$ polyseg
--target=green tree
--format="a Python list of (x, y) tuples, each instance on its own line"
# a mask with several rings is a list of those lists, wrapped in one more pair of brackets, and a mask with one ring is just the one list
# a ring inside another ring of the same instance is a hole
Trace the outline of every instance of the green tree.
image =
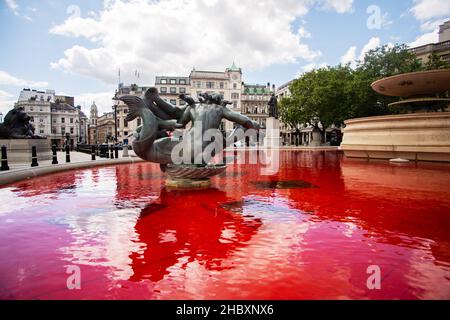
[(341, 125), (348, 116), (348, 112), (351, 108), (353, 70), (348, 66), (344, 66), (340, 65), (335, 67), (329, 67), (316, 70), (306, 73), (292, 83), (290, 87), (291, 96), (280, 101), (280, 114), (283, 121), (294, 127), (299, 124), (309, 124), (321, 132), (323, 137), (326, 129), (333, 124)]
[(445, 69), (450, 68), (450, 65), (446, 62), (442, 60), (440, 56), (433, 52), (432, 54), (428, 56), (428, 60), (426, 64), (424, 65), (424, 69), (427, 70)]
[(327, 127), (333, 124), (340, 126), (346, 119), (397, 113), (401, 111), (397, 108), (390, 108), (388, 104), (395, 101), (399, 98), (383, 96), (377, 93), (371, 88), (371, 84), (379, 79), (397, 74), (418, 71), (423, 69), (420, 61), (408, 49), (406, 45), (397, 45), (393, 46), (382, 46), (368, 52), (362, 61), (359, 61), (355, 69), (350, 68), (350, 65), (323, 68), (303, 74), (290, 85), (291, 96), (280, 101), (280, 115), (283, 121), (293, 127), (303, 124), (309, 124), (320, 130), (323, 136)]

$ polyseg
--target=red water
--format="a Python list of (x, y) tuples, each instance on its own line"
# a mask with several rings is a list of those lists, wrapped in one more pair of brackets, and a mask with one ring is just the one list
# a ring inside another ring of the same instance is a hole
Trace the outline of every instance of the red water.
[[(213, 188), (200, 191), (172, 191), (164, 188), (164, 177), (158, 166), (148, 163), (95, 168), (50, 175), (14, 184), (0, 189), (0, 299), (11, 299), (294, 299), (450, 299), (450, 165), (428, 163), (392, 165), (387, 162), (370, 162), (346, 159), (336, 152), (286, 152), (281, 153), (279, 172), (272, 176), (260, 176), (259, 165), (230, 165), (224, 175), (213, 178)], [(372, 265), (379, 266), (381, 274), (381, 289), (367, 288), (367, 268)], [(67, 288), (67, 266), (79, 266), (81, 290)]]

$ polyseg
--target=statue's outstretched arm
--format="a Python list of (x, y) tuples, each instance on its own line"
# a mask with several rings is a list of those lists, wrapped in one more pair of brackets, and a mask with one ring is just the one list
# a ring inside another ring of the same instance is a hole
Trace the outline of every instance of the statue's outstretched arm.
[(182, 115), (178, 121), (178, 123), (182, 125), (184, 127), (192, 120), (191, 117), (191, 106), (189, 105), (188, 104)]
[(223, 117), (228, 120), (239, 124), (243, 126), (244, 128), (249, 129), (260, 129), (259, 124), (253, 121), (247, 117), (239, 113), (235, 112), (231, 110), (226, 107), (223, 107)]

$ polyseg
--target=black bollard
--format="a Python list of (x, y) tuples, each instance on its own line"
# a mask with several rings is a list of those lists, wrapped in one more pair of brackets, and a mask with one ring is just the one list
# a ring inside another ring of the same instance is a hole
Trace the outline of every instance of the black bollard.
[(115, 158), (118, 159), (119, 157), (118, 153), (119, 149), (118, 146), (115, 146), (114, 148), (115, 154)]
[(109, 149), (108, 145), (104, 145), (104, 149), (105, 157), (109, 159), (110, 158)]
[(112, 144), (110, 147), (110, 158), (113, 159), (114, 159), (113, 146)]
[(69, 145), (67, 145), (65, 146), (66, 156), (66, 163), (70, 163), (70, 149)]
[(52, 147), (52, 164), (58, 164), (57, 155), (57, 149), (55, 144), (53, 144)]
[(5, 171), (10, 169), (8, 165), (7, 156), (7, 150), (6, 146), (2, 146), (1, 149), (1, 166), (0, 171)]
[(100, 149), (98, 143), (96, 146), (95, 144), (96, 156), (100, 157)]
[(93, 144), (91, 147), (91, 160), (96, 160), (96, 152), (95, 147)]
[(37, 153), (36, 146), (32, 146), (32, 153), (31, 160), (32, 158), (31, 167), (35, 167), (38, 166)]

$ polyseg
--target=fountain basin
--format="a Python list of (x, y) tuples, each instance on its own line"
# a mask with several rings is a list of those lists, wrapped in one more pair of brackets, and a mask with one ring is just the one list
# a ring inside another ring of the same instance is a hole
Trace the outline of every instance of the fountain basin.
[(437, 92), (442, 92), (450, 90), (450, 69), (446, 69), (442, 70), (435, 70), (416, 72), (396, 75), (378, 80), (371, 85), (373, 89), (380, 94), (388, 96), (407, 97), (425, 95), (433, 95)]
[(437, 113), (418, 113), (398, 115), (381, 116), (353, 119), (345, 121), (345, 126), (343, 140), (341, 147), (347, 157), (384, 159), (401, 158), (418, 161), (439, 161), (450, 162), (450, 112), (441, 112)]

